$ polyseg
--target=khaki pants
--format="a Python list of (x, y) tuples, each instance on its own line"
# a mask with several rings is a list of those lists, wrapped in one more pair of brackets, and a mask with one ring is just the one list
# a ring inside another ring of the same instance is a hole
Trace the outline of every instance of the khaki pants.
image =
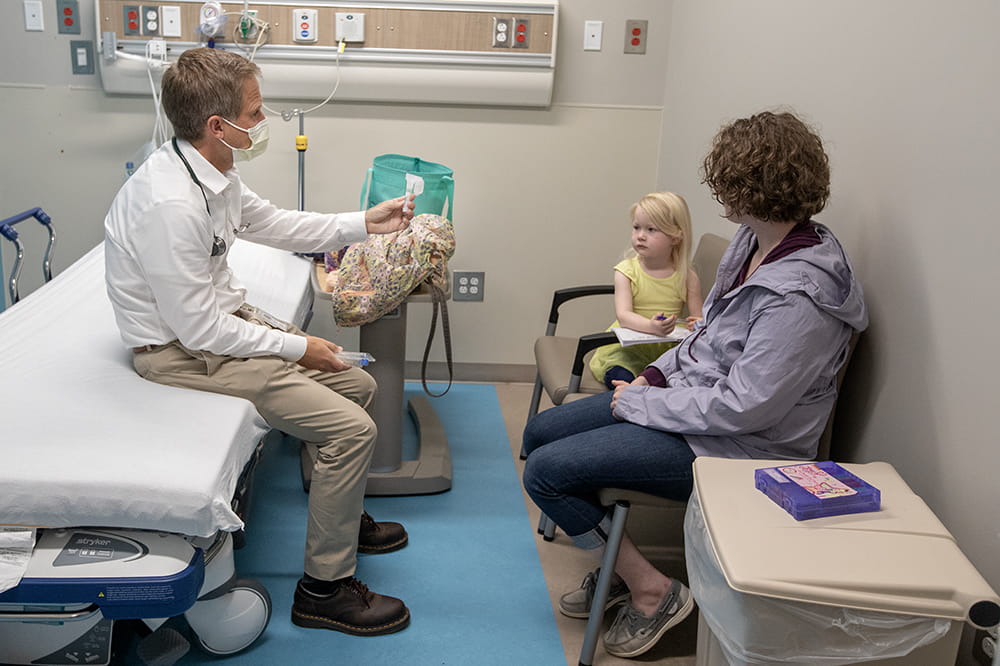
[[(276, 357), (237, 358), (190, 350), (175, 342), (134, 355), (134, 367), (140, 376), (157, 383), (236, 396), (251, 401), (270, 426), (305, 441), (315, 461), (311, 479), (304, 571), (317, 579), (331, 580), (354, 575), (360, 522), (368, 469), (378, 431), (368, 412), (376, 395), (376, 383), (369, 374), (356, 367), (337, 374), (307, 369)], [(254, 316), (240, 311), (239, 316), (261, 325), (266, 325)], [(293, 327), (289, 332), (302, 333)]]

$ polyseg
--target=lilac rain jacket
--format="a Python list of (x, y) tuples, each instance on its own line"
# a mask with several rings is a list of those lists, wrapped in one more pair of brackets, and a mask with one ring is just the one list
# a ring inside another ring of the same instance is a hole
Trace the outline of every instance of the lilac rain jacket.
[(632, 423), (683, 435), (696, 455), (736, 458), (812, 459), (836, 397), (835, 375), (844, 361), (853, 330), (863, 331), (869, 323), (863, 293), (842, 247), (825, 225), (815, 224), (823, 241), (758, 268), (743, 285), (723, 294), (721, 290), (732, 284), (754, 246), (754, 235), (746, 225), (740, 228), (723, 256), (715, 283), (704, 305), (705, 318), (685, 341), (652, 363), (667, 379), (667, 388), (630, 387), (621, 393), (614, 415)]

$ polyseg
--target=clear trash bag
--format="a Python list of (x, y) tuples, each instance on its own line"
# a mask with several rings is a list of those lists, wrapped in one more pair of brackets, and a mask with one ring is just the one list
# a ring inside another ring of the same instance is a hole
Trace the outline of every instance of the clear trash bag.
[(950, 620), (853, 609), (772, 598), (738, 592), (729, 586), (715, 556), (696, 493), (692, 493), (685, 518), (686, 557), (690, 588), (698, 604), (701, 614), (731, 664), (819, 664), (833, 666), (904, 656), (943, 637), (952, 625)]

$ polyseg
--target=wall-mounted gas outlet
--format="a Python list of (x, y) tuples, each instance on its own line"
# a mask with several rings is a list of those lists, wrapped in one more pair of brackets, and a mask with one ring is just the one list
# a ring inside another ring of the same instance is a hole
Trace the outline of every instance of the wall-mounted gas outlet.
[(239, 18), (238, 34), (242, 40), (251, 40), (257, 38), (260, 29), (257, 23), (258, 9), (248, 9)]
[(455, 301), (484, 301), (485, 277), (485, 272), (455, 271), (453, 274), (453, 282), (452, 299)]
[(494, 17), (493, 22), (493, 37), (492, 46), (495, 48), (508, 48), (511, 46), (512, 20), (505, 18), (498, 18)]
[(513, 48), (527, 49), (529, 45), (529, 36), (530, 20), (526, 18), (514, 18), (513, 23), (513, 32), (511, 46)]
[(629, 54), (645, 54), (646, 52), (648, 21), (642, 20), (631, 19), (626, 21), (625, 26), (625, 34), (624, 53)]

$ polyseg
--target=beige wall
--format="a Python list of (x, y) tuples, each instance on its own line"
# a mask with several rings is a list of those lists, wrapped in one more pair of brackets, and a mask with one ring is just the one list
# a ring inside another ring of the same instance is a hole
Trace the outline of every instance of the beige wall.
[[(331, 104), (307, 117), (306, 206), (322, 210), (355, 210), (364, 174), (374, 155), (397, 151), (450, 165), (456, 172), (455, 220), (458, 246), (452, 269), (486, 271), (486, 302), (450, 304), (456, 363), (530, 365), (532, 340), (543, 329), (552, 289), (572, 284), (610, 280), (610, 268), (628, 243), (626, 211), (631, 202), (654, 187), (659, 144), (670, 4), (657, 0), (632, 0), (610, 3), (593, 0), (563, 1), (553, 106), (542, 110), (415, 105)], [(0, 181), (0, 215), (42, 204), (59, 226), (60, 243), (55, 262), (57, 271), (101, 240), (103, 216), (124, 174), (124, 163), (149, 136), (153, 125), (150, 98), (104, 95), (98, 76), (70, 76), (68, 40), (80, 37), (54, 33), (55, 0), (43, 0), (48, 29), (45, 33), (25, 33), (20, 2), (0, 2), (0, 141), (5, 153)], [(297, 156), (293, 141), (299, 125), (271, 116), (272, 141), (266, 155), (242, 167), (249, 185), (281, 206), (297, 207)], [(417, 304), (410, 309), (407, 359), (420, 360), (429, 324), (430, 306)], [(622, 54), (625, 18), (647, 18), (651, 37), (646, 56)], [(583, 20), (605, 20), (604, 51), (582, 52)], [(349, 346), (358, 344), (356, 330), (336, 331), (325, 310), (318, 311), (312, 329)], [(81, 1), (83, 38), (93, 33), (93, 5)], [(27, 292), (41, 281), (34, 264), (28, 264), (22, 282)], [(610, 314), (603, 309), (591, 315), (589, 327), (603, 326)], [(25, 229), (26, 239), (35, 247), (42, 245), (40, 229)], [(268, 100), (278, 110), (315, 104)], [(439, 338), (431, 359), (444, 360)]]
[(989, 0), (965, 0), (945, 6), (926, 0), (841, 1), (761, 0), (751, 3), (723, 0), (675, 2), (670, 46), (659, 183), (689, 195), (697, 228), (733, 233), (697, 177), (696, 168), (720, 122), (785, 103), (809, 118), (824, 135), (832, 158), (833, 194), (829, 208), (819, 216), (845, 242), (866, 290), (872, 322), (860, 344), (841, 399), (846, 412), (836, 432), (843, 458), (890, 461), (938, 514), (994, 588), (1000, 588), (1000, 452), (993, 418), (999, 401), (996, 380), (1000, 367), (994, 344), (1000, 316), (993, 293), (999, 276), (995, 255), (1000, 246), (1000, 226), (993, 222), (1000, 141), (996, 110), (1000, 105), (1000, 45), (994, 31), (1000, 23), (1000, 5)]

